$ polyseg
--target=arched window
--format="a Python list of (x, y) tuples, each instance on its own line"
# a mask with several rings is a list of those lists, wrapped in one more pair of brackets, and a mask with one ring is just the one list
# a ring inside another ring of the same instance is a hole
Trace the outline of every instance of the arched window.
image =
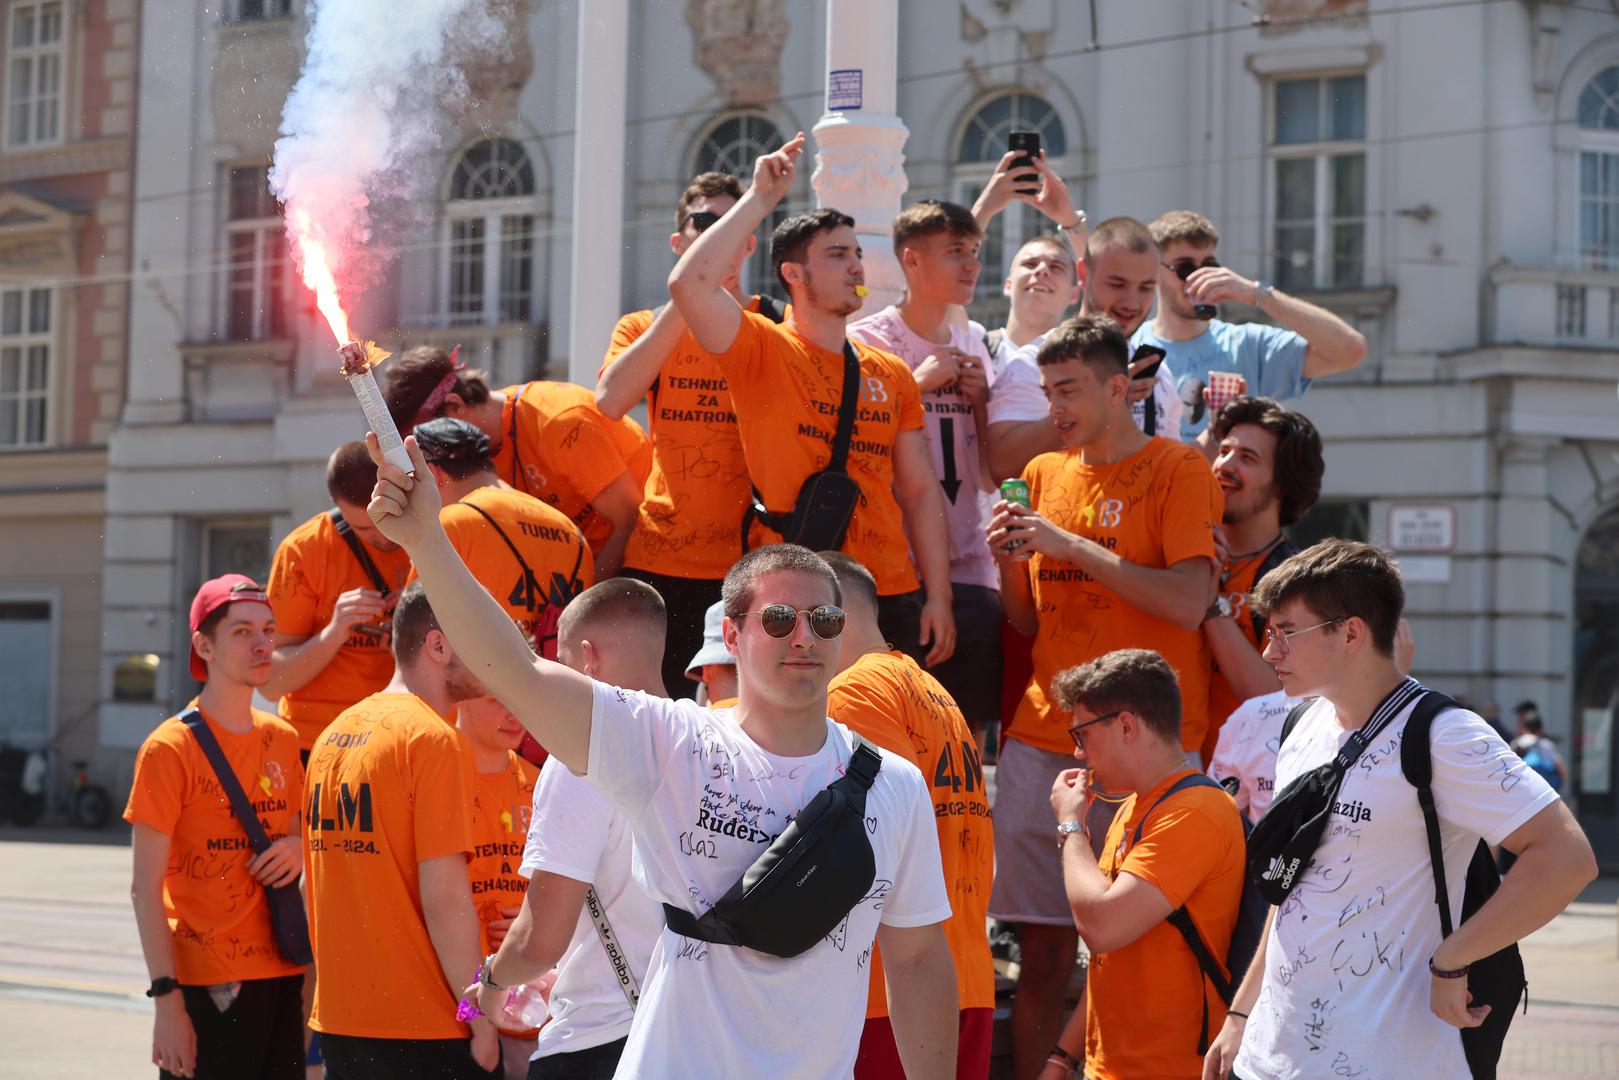
[[(712, 171), (722, 172), (738, 177), (746, 187), (751, 182), (754, 164), (759, 157), (779, 149), (785, 142), (780, 130), (767, 116), (757, 113), (729, 114), (711, 124), (697, 143), (689, 175)], [(793, 211), (787, 208), (788, 199), (776, 207), (761, 225), (756, 250), (743, 269), (742, 286), (746, 291), (780, 293), (780, 288), (772, 273), (769, 252), (769, 239), (773, 229)]]
[[(1073, 174), (1074, 161), (1070, 159), (1067, 133), (1059, 115), (1049, 102), (1036, 95), (1015, 89), (983, 101), (965, 118), (954, 155), (953, 198), (970, 207), (982, 192), (1008, 148), (1008, 136), (1015, 131), (1038, 132), (1048, 162), (1063, 176), (1077, 207), (1083, 205), (1080, 177)], [(1012, 202), (992, 223), (981, 253), (983, 268), (970, 314), (987, 325), (1003, 324), (1007, 305), (1001, 291), (1011, 257), (1024, 242), (1038, 234), (1055, 232), (1055, 225), (1026, 203)]]
[(1610, 66), (1597, 73), (1583, 88), (1578, 98), (1576, 115), (1579, 132), (1579, 242), (1582, 259), (1590, 266), (1607, 269), (1619, 268), (1619, 66)]
[(751, 179), (754, 162), (761, 156), (778, 150), (785, 142), (775, 123), (761, 114), (746, 113), (729, 116), (714, 125), (698, 145), (694, 172), (718, 171), (731, 174), (745, 181)]
[(447, 309), (450, 321), (457, 323), (530, 322), (534, 314), (536, 226), (534, 165), (521, 144), (506, 138), (489, 138), (467, 148), (451, 176), (448, 207)]
[(1060, 119), (1050, 104), (1042, 98), (1028, 93), (1014, 91), (989, 100), (978, 108), (965, 125), (958, 149), (957, 161), (997, 163), (1006, 152), (1008, 136), (1014, 131), (1031, 131), (1039, 134), (1048, 158), (1059, 158), (1067, 155), (1066, 134)]

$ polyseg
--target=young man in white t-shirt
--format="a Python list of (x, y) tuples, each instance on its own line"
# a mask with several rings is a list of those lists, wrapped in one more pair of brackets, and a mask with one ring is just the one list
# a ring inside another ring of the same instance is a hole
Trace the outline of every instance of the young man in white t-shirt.
[[(533, 798), (533, 812), (520, 872), (530, 880), (523, 907), (491, 963), (503, 987), (533, 982), (555, 964), (558, 975), (549, 995), (550, 1019), (541, 1029), (531, 1075), (549, 1080), (610, 1076), (620, 1059), (634, 1015), (633, 999), (643, 982), (664, 921), (660, 908), (632, 882), (630, 825), (602, 793), (554, 757), (544, 765)], [(589, 588), (569, 603), (558, 624), (558, 661), (608, 684), (667, 698), (660, 673), (667, 619), (664, 601), (652, 586), (631, 578), (614, 578)], [(507, 991), (480, 987), (479, 1007), (490, 1013), (500, 1010)], [(586, 898), (594, 889), (597, 907), (591, 908)]]
[[(1404, 595), (1398, 568), (1388, 555), (1364, 543), (1330, 539), (1288, 559), (1261, 581), (1254, 601), (1268, 618), (1266, 654), (1287, 693), (1320, 696), (1280, 747), (1275, 784), (1281, 794), (1295, 778), (1332, 760), (1353, 731), (1386, 723), (1344, 778), (1318, 846), (1282, 905), (1272, 911), (1267, 932), (1205, 1062), (1204, 1076), (1268, 1080), (1306, 1076), (1419, 1076), (1433, 1080), (1464, 1080), (1470, 1075), (1458, 1029), (1480, 1025), (1489, 1008), (1469, 1005), (1467, 966), (1519, 940), (1557, 915), (1597, 873), (1591, 847), (1566, 807), (1478, 715), (1452, 708), (1434, 717), (1430, 737), (1434, 792), (1456, 932), (1442, 939), (1427, 841), (1415, 789), (1401, 772), (1401, 736), (1423, 689), (1399, 668), (1394, 646)], [(1466, 921), (1460, 920), (1464, 875), (1480, 838), (1520, 856), (1496, 893)]]
[[(723, 896), (804, 806), (846, 770), (853, 753), (850, 732), (826, 718), (826, 686), (838, 668), (839, 595), (836, 577), (817, 555), (786, 544), (756, 549), (733, 566), (724, 585), (726, 646), (738, 657), (741, 699), (735, 709), (715, 711), (609, 686), (533, 655), (519, 633), (461, 563), (439, 525), (437, 489), (385, 464), (369, 511), (383, 533), (406, 548), (447, 633), (469, 657), (474, 671), (553, 755), (604, 793), (632, 824), (634, 878), (653, 899), (701, 915)], [(865, 807), (876, 874), (870, 891), (822, 941), (792, 960), (661, 932), (618, 1074), (640, 1077), (767, 1076), (816, 1078), (850, 1073), (862, 1030), (869, 949), (878, 942), (885, 960), (896, 1043), (909, 1076), (942, 1079), (955, 1075), (957, 1004), (954, 973), (941, 923), (950, 915), (926, 784), (916, 766), (886, 752)], [(413, 439), (406, 440), (418, 476), (428, 472)], [(484, 978), (500, 985), (502, 972), (485, 962)], [(372, 435), (373, 460), (384, 460)]]
[(849, 326), (849, 337), (897, 355), (912, 370), (922, 397), (926, 432), (944, 499), (949, 542), (952, 607), (957, 633), (955, 653), (929, 670), (957, 703), (974, 732), (993, 727), (999, 718), (1001, 658), (999, 574), (984, 538), (985, 512), (979, 495), (991, 486), (984, 458), (990, 361), (982, 340), (950, 319), (952, 309), (970, 302), (979, 276), (982, 233), (970, 210), (960, 205), (927, 198), (901, 211), (892, 225), (894, 248), (906, 279), (906, 293), (900, 301)]
[[(1234, 778), (1236, 787), (1232, 794), (1239, 808), (1255, 823), (1263, 816), (1275, 795), (1275, 772), (1282, 728), (1289, 712), (1307, 698), (1292, 696), (1285, 689), (1247, 699), (1234, 710), (1221, 728), (1207, 771), (1210, 777), (1223, 783)], [(1394, 645), (1394, 659), (1399, 671), (1409, 674), (1412, 670), (1415, 646), (1408, 622), (1403, 618), (1398, 621)]]

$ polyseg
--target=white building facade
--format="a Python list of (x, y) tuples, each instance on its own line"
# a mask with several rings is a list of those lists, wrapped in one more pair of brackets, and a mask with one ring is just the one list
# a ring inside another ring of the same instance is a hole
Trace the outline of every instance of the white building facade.
[[(1536, 700), (1566, 751), (1577, 808), (1608, 863), (1619, 861), (1614, 734), (1619, 607), (1619, 13), (1533, 1), (1448, 7), (1358, 0), (1094, 0), (969, 0), (950, 6), (900, 2), (895, 109), (904, 126), (905, 198), (973, 199), (1014, 130), (1034, 130), (1092, 219), (1194, 208), (1218, 224), (1222, 262), (1342, 312), (1367, 334), (1371, 354), (1356, 372), (1319, 383), (1299, 403), (1329, 440), (1324, 503), (1306, 529), (1394, 544), (1407, 570), (1419, 676), (1475, 703)], [(200, 579), (231, 568), (263, 574), (278, 538), (326, 504), (320, 469), (332, 447), (364, 430), (307, 296), (295, 285), (264, 179), (282, 101), (298, 70), (304, 22), (296, 0), (231, 0), (224, 13), (188, 0), (145, 0), (143, 15), (128, 397), (109, 448), (100, 723), (106, 779), (126, 783), (132, 747), (192, 689), (184, 673), (185, 602)], [(585, 235), (619, 270), (615, 312), (664, 301), (674, 201), (689, 175), (712, 167), (748, 174), (754, 157), (822, 119), (827, 103), (827, 7), (809, 0), (628, 0), (626, 10), (623, 129), (601, 130), (576, 103), (580, 3), (517, 2), (509, 52), (477, 67), (484, 107), (445, 136), (432, 223), (357, 308), (355, 324), (391, 343), (462, 343), (463, 357), (503, 378), (593, 376), (599, 356), (568, 356), (570, 340), (605, 339), (600, 303), (578, 303), (575, 159), (622, 154), (621, 184), (621, 228)], [(1042, 224), (1014, 206), (988, 240), (978, 310), (994, 317), (1007, 256)], [(113, 701), (112, 672), (131, 654), (162, 657), (153, 702)], [(807, 168), (782, 214), (815, 203)], [(748, 269), (752, 285), (771, 285), (763, 252)], [(569, 325), (573, 310), (593, 311), (589, 329)]]

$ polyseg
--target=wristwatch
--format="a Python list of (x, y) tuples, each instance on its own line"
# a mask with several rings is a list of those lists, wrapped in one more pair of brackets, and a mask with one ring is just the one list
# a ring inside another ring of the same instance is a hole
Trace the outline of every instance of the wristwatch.
[(1082, 821), (1061, 821), (1057, 826), (1058, 839), (1057, 845), (1060, 850), (1068, 838), (1073, 835), (1083, 833), (1085, 826)]
[(1273, 284), (1267, 281), (1261, 280), (1256, 282), (1254, 292), (1254, 306), (1262, 308), (1264, 301), (1269, 300), (1275, 290)]
[(1059, 225), (1060, 231), (1067, 232), (1076, 231), (1088, 227), (1089, 223), (1089, 218), (1087, 214), (1082, 208), (1076, 211), (1076, 221), (1071, 225)]
[(477, 978), (478, 983), (485, 987), (496, 990), (509, 989), (495, 982), (492, 977), (492, 969), (497, 953), (490, 953), (479, 967)]
[(1234, 610), (1228, 598), (1224, 594), (1219, 594), (1204, 615), (1204, 621), (1222, 617), (1228, 618), (1233, 615)]
[(153, 980), (145, 993), (148, 998), (159, 998), (179, 989), (180, 984), (173, 976), (164, 976)]

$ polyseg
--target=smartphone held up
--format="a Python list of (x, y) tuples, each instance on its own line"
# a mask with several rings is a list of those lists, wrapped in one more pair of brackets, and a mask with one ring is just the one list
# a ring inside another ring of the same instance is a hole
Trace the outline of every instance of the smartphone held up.
[(1013, 176), (1014, 181), (1017, 185), (1014, 189), (1018, 194), (1029, 195), (1039, 194), (1041, 182), (1040, 174), (1035, 170), (1035, 160), (1041, 154), (1041, 140), (1038, 132), (1015, 131), (1010, 133), (1008, 140), (1008, 151), (1020, 154), (1012, 163), (1013, 168), (1032, 170)]

